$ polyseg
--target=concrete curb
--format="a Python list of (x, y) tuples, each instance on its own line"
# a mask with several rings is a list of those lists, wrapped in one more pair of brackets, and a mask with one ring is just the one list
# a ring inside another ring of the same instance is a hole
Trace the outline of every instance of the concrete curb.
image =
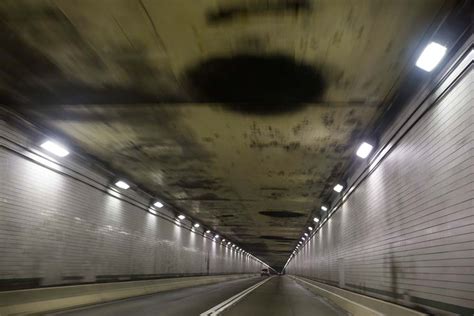
[(417, 311), (395, 304), (346, 290), (309, 279), (298, 276), (288, 275), (296, 281), (310, 286), (315, 293), (327, 298), (350, 313), (354, 316), (371, 316), (382, 315), (413, 316), (426, 316), (426, 314)]
[(232, 275), (188, 277), (137, 281), (107, 283), (67, 286), (0, 292), (0, 315), (21, 315), (51, 312), (66, 309), (101, 303), (143, 295), (189, 287), (215, 283), (244, 278), (255, 277), (256, 274), (236, 274)]

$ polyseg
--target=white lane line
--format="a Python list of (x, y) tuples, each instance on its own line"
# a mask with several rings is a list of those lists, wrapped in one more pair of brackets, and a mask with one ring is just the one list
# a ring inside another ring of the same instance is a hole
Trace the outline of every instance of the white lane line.
[(235, 295), (219, 304), (204, 312), (199, 315), (202, 316), (211, 316), (220, 314), (222, 312), (239, 301), (244, 297), (257, 288), (262, 285), (273, 277), (274, 276), (272, 276), (250, 287)]

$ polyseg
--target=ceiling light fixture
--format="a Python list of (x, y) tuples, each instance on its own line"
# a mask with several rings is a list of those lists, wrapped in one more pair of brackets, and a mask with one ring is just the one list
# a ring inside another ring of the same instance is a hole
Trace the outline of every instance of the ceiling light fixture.
[(163, 203), (162, 203), (159, 201), (155, 201), (153, 205), (158, 208), (162, 208), (164, 206)]
[(46, 141), (40, 145), (40, 147), (52, 153), (57, 156), (62, 157), (69, 155), (69, 152), (65, 147), (58, 143), (48, 140)]
[(437, 66), (442, 59), (446, 53), (447, 48), (446, 47), (435, 42), (431, 42), (431, 43), (427, 45), (419, 57), (416, 62), (416, 66), (421, 69), (426, 70), (424, 71), (430, 72)]
[(208, 234), (212, 232), (210, 230), (206, 230), (206, 234)]
[(115, 186), (116, 186), (122, 189), (126, 190), (130, 188), (130, 185), (124, 181), (122, 180), (117, 180), (119, 181), (115, 182)]
[(305, 232), (304, 235), (308, 237), (309, 236), (308, 233)]
[(327, 211), (329, 209), (325, 206), (321, 206), (321, 210), (323, 211)]
[(335, 192), (340, 193), (343, 189), (344, 187), (340, 184), (336, 184), (333, 189)]
[(184, 220), (186, 217), (184, 215), (180, 214), (179, 216), (178, 214), (178, 219), (180, 220)]
[(199, 228), (200, 226), (200, 224), (199, 223), (195, 223), (193, 226), (196, 228)]
[(319, 222), (319, 218), (315, 217), (314, 217), (313, 221), (317, 223)]
[(364, 159), (367, 158), (373, 149), (373, 146), (370, 144), (366, 142), (363, 142), (359, 147), (356, 153), (357, 156)]
[(314, 228), (310, 226), (309, 225), (308, 230), (312, 231), (313, 229)]

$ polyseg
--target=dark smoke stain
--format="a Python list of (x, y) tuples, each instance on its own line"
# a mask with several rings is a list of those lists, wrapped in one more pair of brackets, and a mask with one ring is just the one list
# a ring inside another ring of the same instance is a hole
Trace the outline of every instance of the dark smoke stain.
[(304, 214), (295, 212), (293, 211), (288, 211), (285, 210), (281, 211), (260, 211), (259, 213), (266, 216), (280, 218), (288, 218), (301, 217), (305, 216)]
[(193, 201), (229, 201), (229, 199), (220, 197), (217, 195), (213, 193), (205, 193), (200, 195), (199, 195), (188, 198), (176, 199), (177, 200), (184, 201), (188, 200)]
[(264, 2), (251, 2), (244, 5), (228, 7), (226, 8), (220, 8), (214, 11), (209, 11), (207, 15), (207, 22), (210, 24), (217, 24), (231, 21), (235, 19), (235, 18), (256, 16), (264, 14), (270, 14), (291, 13), (296, 14), (302, 11), (304, 12), (311, 11), (311, 6), (309, 0), (278, 0), (280, 1)]
[(294, 241), (297, 239), (280, 236), (266, 235), (263, 235), (259, 237), (262, 239), (272, 240), (283, 241)]
[(288, 144), (283, 146), (283, 147), (286, 151), (291, 152), (296, 150), (300, 148), (300, 142), (292, 142)]
[(209, 190), (221, 188), (220, 181), (216, 179), (182, 179), (172, 185), (187, 189), (209, 189)]
[(325, 127), (327, 128), (331, 128), (334, 123), (335, 119), (334, 118), (334, 112), (330, 112), (330, 113), (325, 114), (322, 116), (322, 120)]
[(290, 190), (288, 188), (272, 187), (260, 187), (260, 190), (265, 190), (280, 191), (286, 191)]
[(295, 60), (291, 57), (284, 55), (260, 55), (240, 54), (242, 55), (211, 58), (188, 70), (186, 74), (186, 81), (190, 84), (190, 88), (196, 93), (195, 98), (203, 102), (216, 103), (222, 103), (230, 109), (238, 112), (256, 114), (280, 114), (295, 111), (303, 107), (304, 103), (316, 101), (321, 96), (325, 89), (325, 81), (319, 71), (312, 66)]
[[(3, 77), (7, 88), (0, 90), (0, 102), (7, 105), (13, 106), (17, 105), (38, 106), (45, 104), (108, 104), (117, 103), (124, 104), (169, 101), (179, 101), (179, 97), (158, 87), (151, 93), (142, 88), (144, 75), (148, 78), (152, 78), (161, 82), (165, 81), (169, 82), (177, 80), (169, 78), (170, 72), (163, 73), (148, 65), (142, 55), (138, 56), (133, 63), (125, 59), (116, 61), (118, 65), (129, 75), (131, 84), (127, 86), (105, 83), (100, 87), (94, 86), (64, 73), (58, 65), (39, 49), (22, 38), (17, 29), (5, 22), (5, 15), (0, 22), (0, 39), (2, 43), (0, 54), (3, 63), (11, 65), (3, 69)], [(60, 10), (49, 8), (47, 12), (41, 14), (41, 19), (45, 19), (48, 23), (39, 24), (35, 18), (25, 18), (25, 24), (21, 29), (26, 30), (39, 41), (38, 36), (45, 37), (41, 42), (48, 43), (55, 43), (58, 39), (67, 38), (73, 47), (80, 53), (76, 58), (86, 69), (91, 68), (107, 71), (106, 66), (99, 55), (95, 51), (82, 37), (78, 31)], [(58, 32), (50, 32), (44, 26), (52, 25)]]

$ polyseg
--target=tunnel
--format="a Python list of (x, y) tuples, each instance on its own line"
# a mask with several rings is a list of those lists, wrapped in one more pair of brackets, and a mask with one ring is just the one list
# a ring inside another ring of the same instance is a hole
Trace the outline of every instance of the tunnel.
[(97, 0), (1, 0), (0, 13), (0, 315), (62, 315), (271, 316), (474, 315), (474, 68), (473, 1), (467, 0)]

